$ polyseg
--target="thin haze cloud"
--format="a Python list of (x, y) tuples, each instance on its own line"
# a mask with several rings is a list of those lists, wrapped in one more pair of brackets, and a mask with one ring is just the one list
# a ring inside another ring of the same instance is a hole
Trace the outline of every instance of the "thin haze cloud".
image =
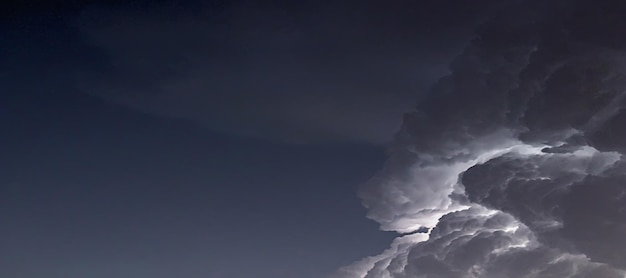
[(471, 5), (465, 7), (467, 12), (458, 15), (441, 12), (444, 6), (403, 3), (397, 6), (361, 2), (357, 3), (309, 3), (292, 7), (273, 7), (257, 4), (234, 4), (217, 11), (213, 8), (199, 7), (193, 10), (157, 5), (136, 10), (95, 7), (85, 10), (76, 22), (88, 43), (103, 52), (108, 59), (100, 71), (80, 70), (73, 77), (83, 91), (153, 114), (193, 120), (220, 131), (292, 143), (357, 142), (387, 144), (399, 127), (402, 114), (413, 109), (416, 99), (440, 76), (446, 73), (448, 60), (461, 50), (462, 42), (466, 40), (476, 19), (470, 18), (460, 23), (454, 17), (476, 17), (484, 11)]

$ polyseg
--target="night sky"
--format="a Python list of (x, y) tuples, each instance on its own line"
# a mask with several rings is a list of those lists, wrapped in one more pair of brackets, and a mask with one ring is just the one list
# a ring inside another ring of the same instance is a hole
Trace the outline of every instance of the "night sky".
[(337, 1), (62, 1), (40, 5), (16, 2), (1, 10), (0, 29), (0, 278), (406, 278), (504, 278), (533, 277), (626, 278), (626, 159), (621, 158), (626, 149), (626, 5), (616, 0)]

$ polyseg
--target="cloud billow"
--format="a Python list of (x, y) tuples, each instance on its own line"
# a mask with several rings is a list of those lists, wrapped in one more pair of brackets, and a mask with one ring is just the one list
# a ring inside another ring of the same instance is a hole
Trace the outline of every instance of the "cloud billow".
[[(368, 210), (368, 217), (380, 223), (382, 229), (402, 233), (385, 252), (359, 261), (338, 271), (335, 275), (342, 278), (457, 277), (626, 277), (626, 160), (623, 156), (626, 146), (624, 98), (626, 94), (626, 42), (622, 34), (626, 21), (626, 4), (620, 1), (525, 1), (495, 17), (478, 28), (476, 36), (451, 66), (451, 74), (441, 79), (414, 112), (407, 114), (385, 168), (361, 189), (359, 194)], [(430, 227), (428, 234), (414, 232)]]

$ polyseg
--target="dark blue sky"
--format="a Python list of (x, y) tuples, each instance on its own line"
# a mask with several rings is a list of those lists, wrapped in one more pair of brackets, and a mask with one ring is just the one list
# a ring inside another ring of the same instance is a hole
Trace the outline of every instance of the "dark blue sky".
[(133, 112), (45, 82), (14, 84), (2, 89), (16, 93), (3, 94), (2, 127), (2, 221), (3, 225), (2, 272), (8, 277), (243, 277), (254, 274), (258, 277), (315, 277), (367, 254), (372, 254), (387, 244), (390, 237), (376, 231), (376, 224), (365, 219), (355, 195), (356, 185), (364, 181), (380, 166), (384, 156), (381, 148), (360, 144), (289, 145), (217, 134), (189, 122), (157, 118)]
[[(76, 3), (64, 6), (17, 6), (6, 13), (0, 35), (0, 239), (0, 276), (25, 278), (172, 277), (267, 278), (319, 277), (355, 260), (377, 253), (388, 245), (393, 235), (377, 231), (377, 224), (366, 219), (356, 195), (357, 186), (375, 174), (385, 160), (385, 147), (397, 128), (403, 112), (412, 108), (421, 91), (446, 70), (445, 66), (471, 34), (471, 28), (484, 11), (472, 6), (462, 11), (448, 8), (450, 4), (426, 5), (398, 2), (396, 6), (371, 2), (359, 5), (325, 3), (256, 5), (246, 2), (227, 2), (211, 6), (140, 2), (113, 5)], [(292, 25), (294, 29), (278, 37), (273, 30)]]

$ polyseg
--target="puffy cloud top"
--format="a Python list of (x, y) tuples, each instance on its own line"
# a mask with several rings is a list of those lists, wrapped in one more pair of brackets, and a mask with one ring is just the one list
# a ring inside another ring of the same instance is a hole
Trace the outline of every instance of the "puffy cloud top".
[[(451, 66), (452, 73), (439, 81), (425, 100), (420, 102), (415, 111), (407, 114), (385, 168), (359, 192), (370, 218), (380, 223), (382, 229), (407, 234), (400, 237), (383, 254), (365, 259), (339, 271), (337, 277), (347, 278), (386, 277), (483, 277), (487, 278), (528, 277), (626, 277), (626, 161), (623, 156), (626, 149), (626, 109), (626, 40), (622, 34), (626, 23), (626, 3), (617, 0), (539, 1), (529, 0), (501, 13), (480, 27), (475, 37)], [(429, 233), (412, 233), (428, 227)]]

